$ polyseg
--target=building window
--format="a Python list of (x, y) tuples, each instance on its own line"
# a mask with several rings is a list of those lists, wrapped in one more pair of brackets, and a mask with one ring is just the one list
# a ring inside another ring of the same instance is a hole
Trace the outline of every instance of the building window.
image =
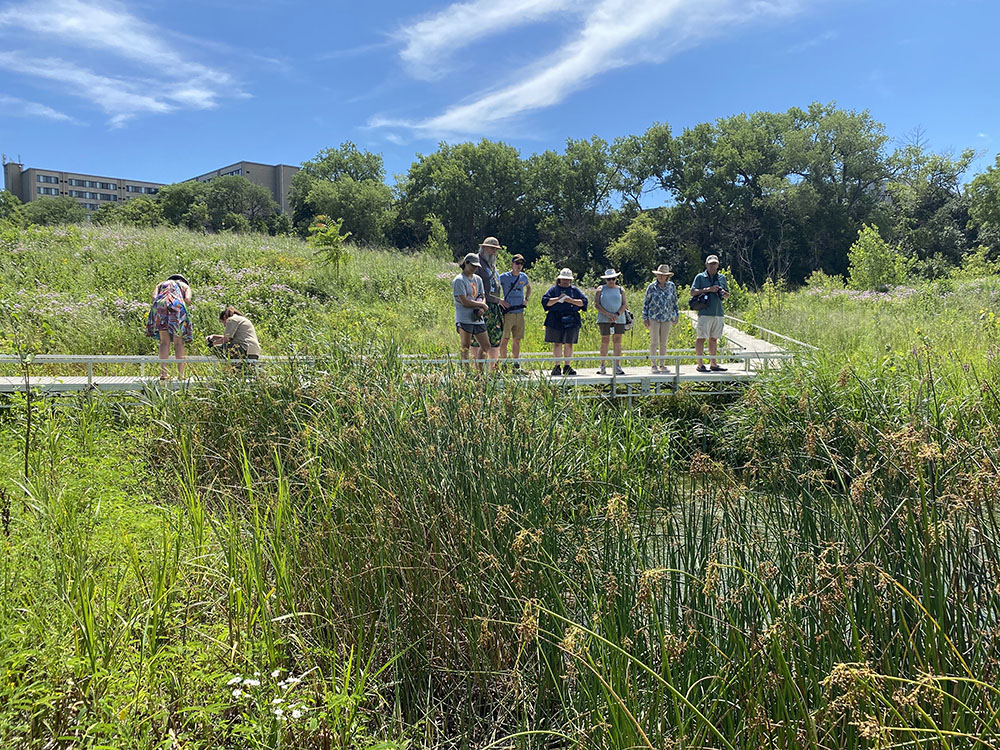
[(96, 186), (104, 190), (117, 190), (117, 186), (113, 183), (100, 183)]
[(99, 199), (103, 201), (117, 201), (117, 195), (104, 193), (99, 194)]
[(58, 188), (52, 188), (38, 187), (37, 190), (38, 194), (43, 195), (59, 195), (59, 191)]
[(43, 183), (58, 184), (58, 177), (54, 176), (46, 175), (37, 175), (37, 182)]

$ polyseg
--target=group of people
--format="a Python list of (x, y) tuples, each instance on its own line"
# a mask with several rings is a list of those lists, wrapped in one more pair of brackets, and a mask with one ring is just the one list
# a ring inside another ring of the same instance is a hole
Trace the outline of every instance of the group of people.
[[(183, 275), (175, 274), (158, 284), (154, 289), (146, 326), (147, 336), (159, 340), (159, 358), (164, 361), (169, 358), (171, 342), (173, 343), (175, 356), (178, 361), (178, 376), (183, 379), (186, 345), (193, 341), (193, 324), (187, 308), (193, 300), (191, 285)], [(231, 359), (258, 359), (260, 355), (260, 346), (254, 324), (232, 305), (226, 305), (219, 314), (219, 320), (224, 326), (223, 334), (213, 334), (206, 337), (206, 342), (214, 352)], [(161, 367), (160, 378), (163, 382), (169, 378), (165, 363)]]
[[(531, 282), (524, 270), (525, 259), (519, 253), (511, 258), (511, 271), (500, 273), (495, 264), (501, 246), (496, 237), (487, 237), (479, 246), (479, 253), (468, 253), (460, 263), (461, 271), (452, 282), (456, 329), (459, 335), (462, 361), (468, 361), (473, 347), (477, 348), (477, 366), (483, 367), (488, 356), (492, 368), (498, 368), (508, 360), (508, 344), (512, 346), (512, 370), (521, 373), (520, 347), (525, 331), (524, 311), (532, 294)], [(571, 364), (574, 346), (578, 341), (584, 312), (589, 308), (589, 297), (574, 284), (575, 277), (571, 269), (563, 268), (540, 300), (545, 313), (545, 342), (553, 345), (553, 359), (557, 361), (550, 374), (569, 376), (578, 374)], [(690, 297), (697, 300), (696, 350), (698, 372), (725, 371), (716, 359), (718, 342), (724, 328), (723, 302), (730, 294), (727, 280), (719, 271), (719, 257), (710, 254), (705, 262), (705, 270), (696, 276), (689, 290)], [(650, 337), (651, 373), (667, 373), (666, 354), (670, 330), (679, 318), (679, 303), (670, 265), (661, 263), (652, 273), (654, 280), (646, 287), (641, 316)], [(609, 374), (604, 362), (611, 347), (614, 374), (625, 375), (621, 365), (622, 335), (631, 328), (633, 319), (624, 289), (619, 283), (620, 273), (614, 269), (607, 269), (594, 298), (601, 343), (599, 375)], [(709, 353), (708, 366), (704, 360), (704, 348), (707, 340)]]

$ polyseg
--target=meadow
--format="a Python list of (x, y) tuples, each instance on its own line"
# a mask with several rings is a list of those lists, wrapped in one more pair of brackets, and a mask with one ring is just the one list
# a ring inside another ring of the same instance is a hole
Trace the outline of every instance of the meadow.
[[(322, 265), (301, 243), (276, 238), (86, 227), (27, 231), (0, 240), (0, 337), (4, 351), (151, 353), (141, 328), (151, 284), (178, 269), (194, 283), (196, 329), (209, 332), (224, 301), (242, 307), (257, 323), (265, 350), (310, 352), (317, 365), (281, 367), (184, 393), (154, 392), (125, 403), (109, 398), (8, 399), (0, 419), (0, 743), (4, 747), (225, 748), (989, 748), (1000, 742), (1000, 535), (998, 449), (1000, 415), (1000, 279), (974, 272), (875, 294), (851, 292), (827, 278), (793, 293), (771, 285), (741, 301), (741, 317), (820, 347), (815, 354), (756, 381), (738, 396), (710, 399), (688, 391), (633, 406), (572, 399), (545, 385), (449, 369), (447, 378), (413, 375), (398, 354), (454, 348), (448, 285), (454, 266), (433, 257), (354, 249), (341, 269)], [(678, 326), (676, 344), (689, 347), (690, 331)]]

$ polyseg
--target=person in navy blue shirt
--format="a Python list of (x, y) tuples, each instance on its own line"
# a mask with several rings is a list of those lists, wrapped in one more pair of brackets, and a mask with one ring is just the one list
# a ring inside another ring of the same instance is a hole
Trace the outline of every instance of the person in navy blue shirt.
[[(573, 346), (577, 343), (582, 322), (580, 313), (587, 309), (588, 303), (586, 295), (572, 283), (575, 278), (570, 268), (562, 268), (556, 279), (556, 283), (542, 296), (542, 306), (546, 310), (545, 327), (545, 342), (553, 344), (553, 358), (557, 361), (551, 373), (553, 376), (577, 374), (570, 364), (573, 351)], [(564, 362), (563, 368), (557, 362), (561, 357)]]

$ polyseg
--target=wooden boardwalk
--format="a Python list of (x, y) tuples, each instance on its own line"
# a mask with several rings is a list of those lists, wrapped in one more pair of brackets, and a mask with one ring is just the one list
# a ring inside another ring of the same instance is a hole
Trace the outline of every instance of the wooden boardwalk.
[[(652, 373), (647, 352), (633, 351), (623, 354), (621, 361), (624, 375), (613, 374), (614, 360), (608, 357), (606, 375), (596, 374), (600, 359), (596, 352), (582, 352), (571, 359), (577, 376), (551, 375), (554, 360), (547, 354), (528, 354), (521, 357), (525, 380), (543, 380), (561, 387), (591, 386), (601, 390), (607, 396), (629, 398), (671, 392), (685, 384), (703, 384), (710, 390), (748, 382), (761, 372), (794, 358), (794, 353), (773, 342), (752, 336), (726, 324), (724, 335), (727, 345), (718, 355), (719, 362), (728, 369), (721, 372), (697, 372), (695, 354), (690, 350), (671, 350), (666, 357), (668, 371)], [(0, 364), (6, 371), (23, 373), (0, 376), (0, 393), (24, 393), (27, 387), (39, 393), (101, 392), (124, 393), (163, 389), (180, 389), (210, 384), (222, 374), (225, 363), (214, 357), (189, 357), (184, 362), (197, 368), (190, 378), (162, 380), (146, 372), (159, 373), (160, 359), (149, 356), (68, 355), (37, 355), (28, 366), (29, 378), (26, 382), (20, 357), (2, 354)], [(423, 371), (457, 364), (454, 356), (436, 359), (419, 355), (402, 355), (402, 359), (408, 369)], [(262, 357), (253, 367), (262, 367), (292, 361), (286, 357)], [(169, 372), (176, 373), (176, 360), (167, 360)], [(794, 344), (813, 348), (771, 332), (766, 332)], [(134, 374), (121, 374), (131, 369)], [(67, 374), (52, 374), (56, 370)]]

